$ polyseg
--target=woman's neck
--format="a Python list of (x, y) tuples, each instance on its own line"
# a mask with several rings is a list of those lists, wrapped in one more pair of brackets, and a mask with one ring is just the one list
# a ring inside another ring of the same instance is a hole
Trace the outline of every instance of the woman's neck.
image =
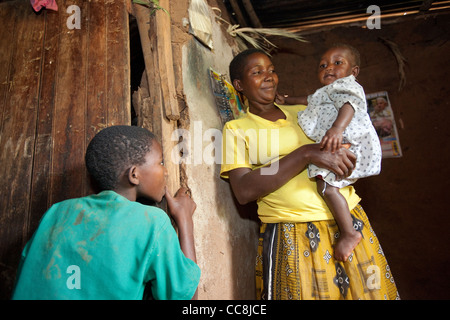
[(267, 120), (275, 122), (276, 121), (280, 119), (286, 119), (286, 116), (283, 111), (278, 108), (274, 103), (269, 104), (265, 105), (259, 104), (253, 104), (249, 106), (249, 111), (254, 114), (258, 116)]

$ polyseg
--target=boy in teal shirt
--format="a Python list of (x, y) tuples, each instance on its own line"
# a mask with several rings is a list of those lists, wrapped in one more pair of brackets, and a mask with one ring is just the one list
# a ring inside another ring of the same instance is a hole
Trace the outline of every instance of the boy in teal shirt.
[[(131, 126), (114, 126), (102, 130), (93, 138), (86, 151), (86, 167), (102, 191), (95, 195), (63, 201), (52, 206), (44, 215), (37, 230), (24, 248), (12, 299), (142, 299), (147, 283), (151, 288), (153, 299), (188, 299), (195, 298), (201, 271), (196, 264), (192, 218), (196, 205), (189, 197), (185, 188), (181, 188), (173, 198), (166, 188), (167, 171), (163, 163), (161, 146), (147, 129)], [(160, 202), (165, 195), (169, 210), (180, 232), (178, 237), (166, 213), (161, 209), (136, 202), (141, 197)]]

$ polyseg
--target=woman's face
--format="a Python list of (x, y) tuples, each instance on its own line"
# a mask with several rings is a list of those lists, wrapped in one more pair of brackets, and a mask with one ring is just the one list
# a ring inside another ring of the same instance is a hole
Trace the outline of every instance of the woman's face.
[(246, 96), (250, 103), (266, 104), (271, 103), (275, 100), (275, 95), (277, 91), (278, 77), (272, 62), (269, 57), (262, 53), (255, 53), (247, 57), (247, 62), (241, 74), (241, 79), (234, 79), (233, 84), (237, 90)]

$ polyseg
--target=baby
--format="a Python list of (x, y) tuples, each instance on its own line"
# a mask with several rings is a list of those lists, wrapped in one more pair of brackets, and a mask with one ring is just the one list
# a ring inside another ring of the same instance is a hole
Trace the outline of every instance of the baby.
[[(307, 98), (308, 108), (298, 113), (298, 121), (307, 136), (321, 145), (324, 150), (336, 151), (342, 147), (346, 147), (356, 155), (357, 161), (352, 173), (346, 180), (338, 180), (333, 173), (311, 164), (308, 168), (308, 176), (316, 178), (318, 190), (335, 218), (340, 230), (340, 235), (335, 247), (335, 259), (346, 261), (355, 247), (360, 242), (362, 235), (359, 229), (359, 224), (351, 215), (346, 201), (338, 189), (354, 183), (357, 179), (379, 174), (381, 167), (381, 149), (379, 139), (372, 124), (368, 113), (364, 91), (361, 85), (356, 82), (356, 78), (359, 73), (360, 58), (359, 53), (355, 48), (345, 44), (337, 44), (327, 50), (322, 56), (319, 64), (318, 77), (323, 86)], [(290, 104), (305, 103), (305, 97), (278, 97), (278, 101)]]

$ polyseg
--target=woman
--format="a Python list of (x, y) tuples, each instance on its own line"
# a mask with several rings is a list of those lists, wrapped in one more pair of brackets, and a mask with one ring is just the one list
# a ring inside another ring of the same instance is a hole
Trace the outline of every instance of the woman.
[(333, 246), (339, 233), (333, 216), (316, 190), (315, 182), (309, 179), (305, 168), (311, 163), (334, 172), (339, 178), (348, 177), (355, 164), (355, 156), (343, 147), (335, 153), (321, 151), (319, 146), (307, 138), (297, 123), (297, 113), (306, 106), (279, 106), (274, 103), (277, 90), (278, 78), (271, 60), (264, 52), (252, 49), (238, 54), (230, 64), (230, 75), (234, 88), (247, 98), (249, 107), (245, 116), (226, 123), (223, 133), (223, 156), (221, 176), (229, 180), (233, 191), (239, 203), (244, 204), (256, 200), (258, 205), (258, 215), (261, 221), (261, 236), (256, 269), (258, 298), (266, 299), (398, 299), (397, 291), (382, 251), (364, 212), (359, 203), (360, 199), (351, 186), (342, 188), (341, 192), (347, 200), (355, 226), (363, 238), (346, 262), (336, 261), (333, 257)]

